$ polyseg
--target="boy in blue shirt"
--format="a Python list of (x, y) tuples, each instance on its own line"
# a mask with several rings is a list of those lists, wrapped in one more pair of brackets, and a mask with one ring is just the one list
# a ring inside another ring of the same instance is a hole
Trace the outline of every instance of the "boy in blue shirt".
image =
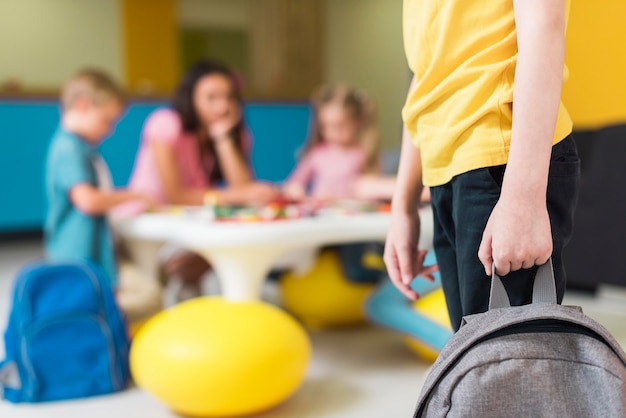
[(84, 258), (89, 259), (101, 265), (115, 287), (119, 283), (112, 236), (105, 214), (115, 206), (126, 201), (140, 199), (152, 204), (151, 197), (134, 192), (112, 189), (109, 172), (97, 149), (100, 144), (110, 133), (123, 111), (125, 103), (124, 93), (107, 75), (95, 70), (88, 69), (80, 72), (70, 79), (64, 87), (61, 95), (62, 113), (61, 123), (51, 141), (47, 156), (45, 185), (48, 208), (45, 225), (45, 250), (49, 260), (68, 261)]

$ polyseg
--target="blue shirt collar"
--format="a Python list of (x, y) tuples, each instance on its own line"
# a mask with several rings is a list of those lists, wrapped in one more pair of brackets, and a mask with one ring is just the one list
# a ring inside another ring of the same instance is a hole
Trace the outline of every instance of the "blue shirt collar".
[(62, 137), (73, 143), (82, 152), (87, 155), (91, 155), (98, 154), (98, 145), (90, 143), (89, 141), (81, 137), (75, 133), (68, 130), (61, 125), (60, 124), (58, 130)]

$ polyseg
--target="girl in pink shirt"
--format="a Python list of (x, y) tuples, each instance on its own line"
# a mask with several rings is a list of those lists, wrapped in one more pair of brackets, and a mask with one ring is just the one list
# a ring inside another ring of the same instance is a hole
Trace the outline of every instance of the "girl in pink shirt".
[[(172, 109), (159, 109), (152, 113), (145, 122), (142, 133), (142, 140), (129, 185), (130, 189), (152, 195), (158, 204), (189, 205), (200, 205), (207, 198), (220, 203), (233, 204), (264, 203), (277, 197), (278, 191), (268, 183), (254, 182), (249, 160), (251, 142), (242, 117), (242, 99), (238, 81), (233, 73), (226, 67), (216, 62), (202, 61), (192, 66), (183, 77), (175, 92), (172, 103)], [(164, 270), (165, 275), (178, 277), (184, 281), (178, 299), (183, 299), (199, 294), (201, 277), (209, 268), (208, 263), (199, 255), (177, 248), (165, 257)]]
[(364, 92), (341, 85), (336, 86), (324, 86), (315, 93), (312, 99), (314, 120), (312, 126), (310, 138), (306, 146), (301, 160), (284, 186), (284, 192), (287, 197), (298, 200), (310, 196), (317, 199), (335, 199), (355, 197), (354, 188), (358, 179), (365, 174), (379, 172), (378, 149), (378, 136), (374, 118), (374, 110), (370, 99)]
[(201, 61), (192, 66), (184, 76), (174, 95), (171, 109), (159, 109), (152, 113), (145, 122), (142, 134), (142, 140), (129, 185), (131, 189), (151, 194), (160, 204), (191, 205), (201, 205), (209, 192), (219, 203), (248, 203), (268, 201), (276, 197), (277, 191), (269, 184), (253, 182), (249, 158), (251, 142), (242, 117), (242, 97), (236, 78), (229, 69), (215, 62)]

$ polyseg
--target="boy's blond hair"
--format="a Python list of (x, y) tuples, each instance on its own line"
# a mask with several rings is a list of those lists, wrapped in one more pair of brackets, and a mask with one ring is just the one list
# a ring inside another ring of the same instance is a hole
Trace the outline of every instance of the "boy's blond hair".
[(112, 100), (123, 106), (126, 102), (126, 97), (122, 88), (108, 75), (102, 71), (91, 68), (86, 68), (81, 70), (69, 79), (64, 86), (61, 95), (61, 103), (64, 110), (70, 109), (79, 98), (87, 98), (94, 104), (99, 105)]

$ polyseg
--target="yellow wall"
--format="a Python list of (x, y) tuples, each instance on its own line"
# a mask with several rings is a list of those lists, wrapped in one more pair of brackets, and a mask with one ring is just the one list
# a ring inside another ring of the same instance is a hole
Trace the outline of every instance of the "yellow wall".
[(178, 82), (179, 72), (178, 36), (177, 28), (176, 0), (122, 0), (122, 16), (124, 39), (124, 50), (126, 81), (129, 88), (133, 91), (144, 93), (169, 93)]
[(120, 5), (118, 0), (0, 0), (0, 85), (10, 79), (19, 79), (26, 89), (56, 89), (71, 75), (83, 66), (94, 66), (105, 70), (118, 80), (123, 80), (124, 73), (120, 48), (121, 43), (120, 22)]
[(568, 31), (566, 60), (570, 70), (570, 80), (565, 84), (563, 94), (564, 101), (573, 118), (577, 129), (593, 128), (616, 123), (626, 123), (626, 0), (578, 0), (572, 2), (572, 6)]
[(187, 28), (237, 28), (246, 29), (248, 28), (252, 17), (249, 12), (249, 3), (253, 0), (178, 0), (177, 11), (180, 25)]

